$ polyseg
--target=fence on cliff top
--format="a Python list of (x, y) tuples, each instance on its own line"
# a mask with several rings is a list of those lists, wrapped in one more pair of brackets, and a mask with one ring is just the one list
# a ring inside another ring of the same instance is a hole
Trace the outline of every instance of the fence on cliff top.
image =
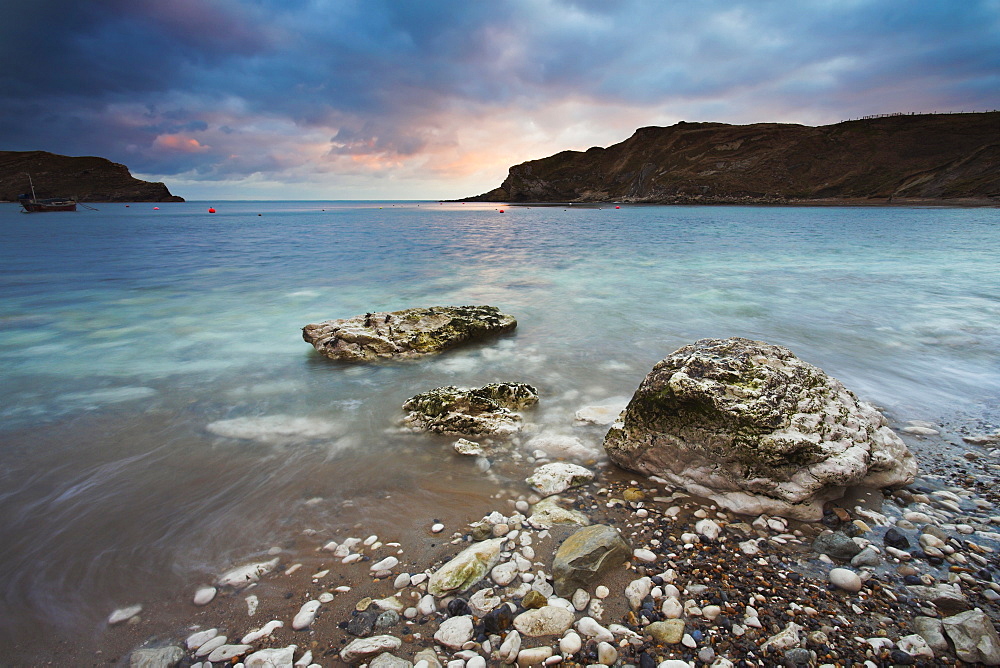
[(940, 112), (936, 111), (928, 112), (901, 112), (878, 114), (868, 115), (856, 118), (849, 118), (842, 122), (873, 119), (902, 116), (929, 115), (969, 114), (986, 113), (996, 113), (999, 109), (991, 110), (953, 111), (946, 111)]

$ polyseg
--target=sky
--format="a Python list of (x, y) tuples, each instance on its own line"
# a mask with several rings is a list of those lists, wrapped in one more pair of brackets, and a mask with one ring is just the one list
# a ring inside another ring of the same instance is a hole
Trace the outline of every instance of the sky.
[(3, 0), (0, 48), (0, 150), (43, 150), (66, 155), (97, 155), (127, 165), (138, 178), (165, 182), (173, 193), (189, 199), (449, 199), (479, 194), (500, 186), (510, 166), (568, 149), (579, 150), (622, 142), (639, 127), (688, 121), (777, 122), (823, 125), (877, 113), (988, 110), (1000, 108), (1000, 0)]

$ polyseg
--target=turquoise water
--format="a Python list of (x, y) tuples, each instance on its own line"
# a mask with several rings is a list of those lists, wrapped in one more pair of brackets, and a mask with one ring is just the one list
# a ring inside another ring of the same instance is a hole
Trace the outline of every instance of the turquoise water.
[[(438, 509), (458, 510), (501, 489), (522, 491), (518, 466), (498, 462), (487, 476), (449, 450), (450, 440), (402, 433), (397, 425), (403, 400), (430, 387), (514, 380), (537, 385), (542, 398), (517, 445), (530, 452), (543, 436), (574, 437), (596, 456), (604, 430), (573, 423), (578, 408), (626, 399), (655, 362), (680, 346), (703, 337), (744, 336), (784, 345), (885, 409), (896, 424), (915, 419), (950, 423), (997, 422), (1000, 391), (1000, 209), (657, 207), (518, 207), (425, 203), (224, 202), (179, 204), (98, 205), (101, 211), (24, 215), (13, 205), (0, 205), (0, 528), (7, 544), (0, 548), (0, 628), (9, 638), (25, 629), (93, 630), (116, 605), (181, 595), (239, 559), (300, 536), (303, 529), (329, 530), (362, 522), (391, 526), (403, 506), (416, 527)], [(486, 345), (408, 364), (345, 368), (318, 358), (299, 333), (304, 324), (363, 313), (437, 304), (494, 304), (519, 319), (517, 333)]]

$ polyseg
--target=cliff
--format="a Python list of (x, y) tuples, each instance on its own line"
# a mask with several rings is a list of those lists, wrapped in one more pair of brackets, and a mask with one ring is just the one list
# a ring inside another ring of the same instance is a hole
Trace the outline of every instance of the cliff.
[(681, 123), (668, 127), (639, 128), (629, 139), (607, 148), (594, 147), (584, 152), (567, 151), (514, 166), (500, 187), (469, 201), (550, 202), (739, 203), (817, 203), (883, 199), (946, 200), (965, 199), (1000, 205), (1000, 112), (991, 113), (902, 115), (843, 122), (821, 127), (771, 123), (740, 126), (718, 123)]
[(164, 184), (138, 180), (132, 176), (126, 166), (98, 157), (69, 157), (41, 151), (0, 151), (0, 201), (17, 201), (18, 195), (31, 192), (27, 174), (31, 176), (37, 197), (74, 197), (83, 202), (184, 202), (183, 198), (172, 195)]

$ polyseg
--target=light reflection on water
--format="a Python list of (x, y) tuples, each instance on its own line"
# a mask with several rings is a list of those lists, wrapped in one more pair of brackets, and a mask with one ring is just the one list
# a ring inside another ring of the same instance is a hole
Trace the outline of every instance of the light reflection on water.
[[(746, 336), (788, 346), (900, 420), (996, 420), (1000, 381), (1000, 273), (994, 252), (1000, 245), (1000, 211), (988, 209), (810, 209), (647, 207), (514, 207), (501, 214), (487, 205), (288, 203), (215, 203), (220, 214), (208, 215), (201, 203), (123, 207), (39, 217), (0, 208), (0, 533), (10, 538), (0, 550), (3, 632), (94, 629), (116, 605), (180, 595), (237, 560), (286, 542), (306, 528), (328, 530), (405, 509), (416, 514), (487, 498), (501, 488), (522, 492), (524, 471), (506, 462), (480, 477), (471, 462), (448, 453), (449, 440), (401, 433), (396, 426), (403, 400), (430, 387), (518, 380), (538, 386), (543, 402), (527, 416), (524, 449), (540, 434), (577, 438), (598, 457), (602, 429), (574, 424), (576, 409), (628, 397), (652, 365), (679, 346), (703, 337)], [(325, 319), (426, 304), (494, 304), (519, 318), (517, 333), (492, 343), (409, 364), (346, 368), (318, 358), (300, 338), (301, 326)]]

